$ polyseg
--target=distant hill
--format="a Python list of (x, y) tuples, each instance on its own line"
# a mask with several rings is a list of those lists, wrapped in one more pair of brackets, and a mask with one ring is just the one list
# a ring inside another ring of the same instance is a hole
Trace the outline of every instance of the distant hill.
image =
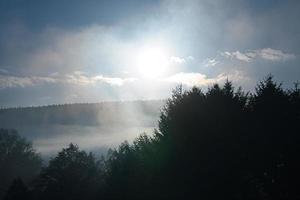
[(104, 146), (109, 147), (126, 140), (130, 140), (142, 132), (152, 130), (157, 124), (161, 109), (165, 101), (160, 100), (141, 101), (108, 102), (55, 105), (32, 107), (6, 108), (0, 109), (0, 128), (16, 129), (20, 134), (28, 139), (32, 140), (36, 148), (42, 152), (54, 151), (71, 142), (74, 142), (87, 149), (96, 147), (101, 148)]
[(135, 126), (138, 124), (145, 126), (153, 126), (156, 121), (164, 101), (160, 100), (151, 100), (147, 101), (135, 101), (113, 102), (89, 103), (72, 104), (54, 105), (34, 107), (5, 108), (0, 110), (0, 127), (6, 128), (33, 125), (52, 125), (56, 124), (65, 125), (73, 125), (96, 126), (102, 125), (105, 126)]

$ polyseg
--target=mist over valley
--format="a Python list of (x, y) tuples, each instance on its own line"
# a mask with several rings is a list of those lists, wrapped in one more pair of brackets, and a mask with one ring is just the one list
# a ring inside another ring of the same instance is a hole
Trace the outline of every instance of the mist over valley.
[(159, 117), (160, 111), (165, 101), (161, 100), (151, 100), (147, 101), (134, 101), (91, 103), (53, 105), (34, 107), (4, 108), (0, 110), (0, 124), (2, 128), (12, 129), (16, 129), (20, 135), (31, 141), (33, 145), (43, 156), (48, 157), (57, 153), (57, 151), (71, 143), (77, 144), (85, 150), (92, 151), (96, 154), (106, 153), (109, 148), (113, 148), (117, 146), (122, 142), (126, 140), (130, 142), (140, 134), (144, 133), (150, 134), (157, 125)]

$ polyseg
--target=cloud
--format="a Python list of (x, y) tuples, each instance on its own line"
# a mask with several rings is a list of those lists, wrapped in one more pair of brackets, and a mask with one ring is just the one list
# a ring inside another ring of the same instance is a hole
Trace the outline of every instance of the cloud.
[(180, 84), (182, 84), (190, 87), (195, 86), (203, 86), (221, 82), (226, 80), (227, 79), (236, 81), (239, 80), (243, 79), (247, 79), (246, 77), (241, 74), (242, 73), (235, 71), (237, 72), (235, 72), (231, 74), (226, 74), (224, 73), (220, 74), (214, 78), (209, 78), (204, 74), (192, 72), (191, 73), (187, 73), (181, 72), (173, 75), (164, 79), (165, 81)]
[(285, 53), (280, 50), (277, 50), (269, 48), (264, 48), (266, 49), (257, 50), (256, 53), (262, 58), (268, 60), (275, 61), (288, 60), (296, 58), (296, 55), (292, 54)]
[(211, 67), (216, 65), (220, 62), (215, 59), (206, 59), (205, 61), (204, 59), (203, 65), (206, 67)]
[(181, 64), (186, 62), (187, 61), (183, 58), (178, 57), (174, 56), (173, 55), (170, 59), (170, 61), (176, 63)]
[(210, 84), (217, 81), (214, 80), (216, 79), (208, 79), (206, 76), (206, 75), (199, 73), (187, 73), (181, 72), (176, 74), (175, 74), (165, 79), (165, 81), (174, 83), (181, 84), (189, 86), (198, 86)]
[(1, 68), (0, 69), (0, 74), (8, 74), (10, 72), (8, 70)]
[(107, 77), (102, 75), (91, 76), (87, 75), (87, 73), (79, 71), (76, 71), (72, 74), (66, 75), (66, 79), (65, 81), (69, 83), (81, 85), (94, 85), (101, 82), (106, 83), (113, 86), (121, 86), (129, 82), (133, 82), (137, 79), (132, 77), (128, 78), (111, 77)]
[(190, 61), (193, 61), (195, 58), (193, 56), (189, 56), (186, 58)]
[(296, 55), (288, 53), (283, 52), (282, 50), (278, 50), (270, 48), (265, 48), (263, 49), (251, 50), (244, 53), (239, 52), (241, 51), (230, 52), (226, 51), (227, 52), (222, 52), (221, 55), (226, 58), (234, 59), (245, 62), (250, 62), (256, 59), (261, 59), (271, 61), (283, 61), (290, 60), (296, 58)]
[(8, 76), (6, 76), (0, 75), (0, 89), (7, 88), (18, 87), (22, 87), (33, 86), (38, 84), (49, 83), (53, 83), (57, 81), (53, 78), (49, 77), (40, 77), (36, 76), (28, 77)]
[(234, 52), (224, 52), (222, 55), (227, 58), (241, 60), (239, 61), (249, 62), (253, 59), (252, 58), (246, 54), (244, 54), (238, 51)]
[(133, 82), (137, 80), (136, 78), (128, 77), (130, 78), (111, 77), (100, 75), (93, 76), (89, 76), (87, 73), (80, 71), (76, 71), (71, 74), (66, 74), (68, 75), (61, 76), (58, 74), (52, 74), (49, 76), (26, 76), (22, 77), (18, 76), (10, 76), (0, 75), (0, 89), (6, 88), (21, 87), (25, 87), (38, 85), (46, 83), (64, 83), (80, 85), (94, 85), (98, 83), (104, 83), (108, 84), (112, 86), (121, 86), (125, 84), (126, 83)]
[(181, 57), (175, 56), (171, 56), (170, 58), (170, 62), (172, 63), (181, 64), (185, 64), (185, 63), (194, 61), (194, 57), (193, 56)]
[(97, 76), (93, 78), (95, 78), (95, 80), (100, 81), (107, 83), (111, 85), (121, 86), (126, 83), (133, 82), (137, 80), (136, 78), (124, 78), (108, 77), (101, 76)]
[[(122, 27), (97, 24), (88, 25), (71, 29), (60, 27), (48, 27), (36, 33), (29, 33), (27, 38), (22, 37), (12, 38), (2, 41), (0, 36), (0, 52), (1, 66), (10, 66), (7, 69), (16, 73), (21, 76), (33, 76), (46, 75), (50, 73), (57, 72), (64, 74), (71, 73), (77, 70), (83, 70), (88, 69), (97, 73), (104, 74), (112, 74), (129, 68), (135, 60), (135, 54), (141, 42), (128, 39), (118, 32), (122, 30)], [(13, 32), (8, 35), (14, 35)]]

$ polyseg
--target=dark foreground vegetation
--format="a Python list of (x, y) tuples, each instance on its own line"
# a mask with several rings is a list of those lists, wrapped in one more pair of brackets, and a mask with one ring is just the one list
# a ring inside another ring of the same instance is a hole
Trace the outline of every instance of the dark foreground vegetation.
[(223, 86), (214, 85), (205, 93), (198, 88), (194, 88), (188, 91), (183, 91), (180, 87), (176, 89), (162, 111), (159, 121), (159, 128), (150, 136), (143, 134), (131, 144), (124, 142), (118, 149), (109, 151), (105, 157), (97, 159), (90, 153), (83, 152), (75, 145), (71, 144), (68, 148), (64, 149), (51, 159), (48, 166), (40, 168), (41, 161), (28, 142), (21, 138), (13, 131), (2, 129), (0, 135), (0, 188), (3, 199), (57, 199), (169, 199), (239, 199), (243, 200), (252, 199), (300, 199), (300, 156), (300, 90), (296, 84), (294, 89), (285, 90), (269, 76), (257, 85), (255, 94), (244, 93), (241, 89), (235, 90), (230, 82), (226, 82)]

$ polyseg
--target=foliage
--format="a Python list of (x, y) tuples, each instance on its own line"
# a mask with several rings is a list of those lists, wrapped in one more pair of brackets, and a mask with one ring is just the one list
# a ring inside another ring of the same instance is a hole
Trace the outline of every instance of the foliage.
[(65, 199), (63, 200), (72, 199), (93, 199), (100, 184), (101, 178), (97, 164), (96, 160), (92, 154), (88, 154), (84, 151), (80, 151), (77, 145), (70, 144), (68, 148), (63, 149), (55, 158), (51, 159), (48, 166), (42, 170), (42, 171), (36, 182), (36, 187), (39, 199)]
[(124, 143), (116, 150), (110, 153), (108, 157), (108, 167), (110, 171), (108, 178), (110, 184), (108, 193), (115, 198), (122, 199), (138, 199), (169, 198), (178, 199), (191, 198), (195, 196), (205, 199), (286, 199), (295, 199), (300, 194), (297, 190), (297, 181), (300, 177), (299, 168), (299, 159), (297, 155), (299, 151), (299, 126), (300, 122), (299, 107), (299, 90), (297, 86), (292, 90), (284, 90), (281, 85), (274, 82), (271, 75), (259, 83), (254, 94), (244, 93), (240, 87), (236, 91), (229, 80), (222, 87), (216, 83), (204, 93), (198, 88), (193, 88), (188, 91), (183, 91), (181, 86), (175, 89), (172, 96), (167, 102), (161, 114), (159, 122), (159, 129), (155, 131), (152, 137), (143, 136), (139, 138), (131, 145)]
[(8, 187), (15, 178), (21, 178), (27, 183), (31, 181), (39, 172), (41, 167), (41, 160), (40, 155), (36, 153), (31, 144), (23, 138), (18, 135), (17, 131), (14, 130), (0, 129), (0, 180), (1, 178), (0, 185), (0, 198), (3, 194), (5, 190), (6, 191)]

